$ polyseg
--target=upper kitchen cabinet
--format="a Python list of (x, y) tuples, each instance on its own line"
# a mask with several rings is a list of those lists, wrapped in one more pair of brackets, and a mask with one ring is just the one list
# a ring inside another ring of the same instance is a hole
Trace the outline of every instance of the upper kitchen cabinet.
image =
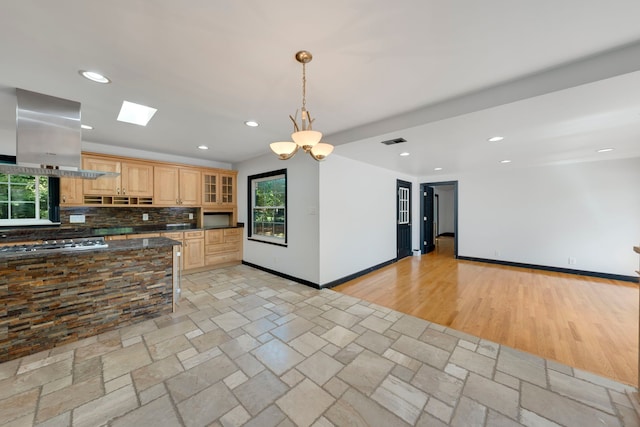
[(60, 177), (60, 205), (78, 205), (83, 203), (83, 180), (79, 178)]
[[(93, 180), (85, 180), (83, 183), (84, 194), (89, 195), (102, 195), (111, 196), (120, 194), (121, 181), (119, 176), (117, 177), (104, 177)], [(82, 167), (86, 170), (93, 170), (107, 172), (121, 173), (121, 162), (113, 159), (107, 158), (88, 156), (83, 156), (82, 161)]]
[(121, 191), (123, 195), (143, 197), (153, 197), (154, 191), (154, 165), (142, 163), (122, 162), (121, 165), (121, 183), (122, 187)]
[(201, 198), (200, 196), (201, 188), (201, 172), (197, 169), (169, 166), (156, 166), (154, 172), (154, 204), (165, 206), (199, 206)]
[(204, 206), (212, 207), (219, 206), (235, 206), (237, 203), (236, 197), (237, 171), (219, 171), (207, 170), (202, 173), (203, 185), (203, 197), (202, 202)]
[(103, 171), (120, 173), (118, 177), (104, 177), (93, 180), (85, 180), (83, 186), (85, 202), (90, 203), (98, 198), (86, 196), (111, 196), (107, 199), (99, 199), (102, 204), (135, 204), (139, 203), (150, 204), (153, 197), (154, 166), (150, 163), (122, 160), (115, 158), (95, 156), (83, 156), (83, 169)]

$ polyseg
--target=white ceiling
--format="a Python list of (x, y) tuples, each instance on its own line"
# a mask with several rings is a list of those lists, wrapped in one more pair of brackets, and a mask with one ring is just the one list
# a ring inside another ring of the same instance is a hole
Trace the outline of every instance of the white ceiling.
[[(301, 66), (292, 58), (297, 50), (307, 49), (315, 56), (307, 68), (307, 105), (327, 142), (337, 144), (336, 153), (416, 176), (433, 174), (433, 167), (444, 167), (442, 173), (497, 166), (499, 160), (510, 158), (513, 164), (540, 164), (640, 156), (640, 54), (640, 24), (640, 3), (636, 0), (543, 0), (532, 2), (505, 0), (466, 1), (406, 0), (391, 3), (385, 0), (266, 1), (159, 0), (24, 0), (1, 2), (0, 17), (0, 135), (7, 135), (15, 127), (15, 87), (82, 102), (83, 121), (96, 127), (82, 138), (100, 144), (234, 163), (269, 153), (268, 142), (290, 139), (291, 124), (288, 118), (301, 105)], [(146, 128), (115, 121), (122, 100), (146, 104), (160, 110)], [(101, 86), (79, 77), (79, 69), (102, 71), (113, 83)], [(388, 148), (378, 141), (402, 136), (409, 142)], [(503, 143), (489, 144), (485, 140), (498, 133), (506, 137)], [(612, 145), (616, 151), (598, 156), (594, 149)], [(258, 128), (247, 128), (243, 123), (250, 118), (261, 123)], [(211, 148), (205, 153), (195, 147), (204, 143)], [(411, 156), (399, 158), (398, 151), (409, 151)]]

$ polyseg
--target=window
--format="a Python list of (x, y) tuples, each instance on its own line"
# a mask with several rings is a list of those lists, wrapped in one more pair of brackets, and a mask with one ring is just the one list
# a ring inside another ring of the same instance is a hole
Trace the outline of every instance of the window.
[(287, 184), (286, 169), (255, 175), (248, 177), (248, 184), (249, 214), (250, 222), (248, 230), (248, 237), (253, 240), (257, 240), (277, 244), (286, 245), (287, 241), (286, 205), (287, 193)]
[(0, 226), (27, 225), (47, 224), (51, 223), (50, 219), (49, 196), (49, 178), (44, 176), (18, 175), (0, 174)]
[(404, 187), (400, 187), (398, 191), (399, 191), (398, 205), (398, 224), (409, 224), (410, 219), (409, 218), (409, 192), (410, 192), (409, 188)]

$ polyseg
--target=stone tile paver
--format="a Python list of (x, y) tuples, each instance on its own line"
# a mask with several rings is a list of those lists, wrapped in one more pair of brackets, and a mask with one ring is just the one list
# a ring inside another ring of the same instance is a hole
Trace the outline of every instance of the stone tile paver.
[(241, 265), (183, 276), (183, 291), (176, 312), (16, 360), (0, 364), (0, 424), (7, 427), (160, 426), (254, 427), (407, 426), (428, 427), (458, 426), (506, 427), (611, 426), (640, 427), (640, 422), (627, 394), (633, 387), (510, 348), (329, 290), (317, 290)]

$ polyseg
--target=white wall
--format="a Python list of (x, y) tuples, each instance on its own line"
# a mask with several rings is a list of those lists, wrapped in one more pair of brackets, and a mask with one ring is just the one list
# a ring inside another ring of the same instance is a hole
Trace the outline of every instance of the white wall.
[(454, 226), (454, 190), (445, 189), (435, 185), (434, 189), (434, 193), (438, 195), (439, 205), (439, 209), (438, 213), (439, 217), (438, 226), (439, 226), (438, 233), (452, 233), (455, 231)]
[[(413, 200), (413, 218), (419, 218), (419, 205), (415, 202), (420, 189), (414, 178), (333, 154), (320, 165), (320, 284), (323, 285), (395, 258), (396, 254), (396, 182), (400, 179), (412, 182)], [(413, 228), (415, 243), (419, 233), (417, 221), (413, 221), (417, 224)]]
[[(319, 170), (318, 163), (300, 151), (294, 158), (283, 162), (271, 154), (237, 164), (238, 176), (238, 220), (245, 223), (243, 260), (247, 262), (317, 284), (319, 283), (319, 224), (318, 213), (319, 209), (318, 182)], [(251, 175), (287, 168), (287, 220), (288, 246), (284, 247), (247, 240), (248, 221), (247, 204), (247, 177)]]
[[(633, 276), (638, 264), (637, 256), (632, 248), (640, 242), (640, 192), (637, 187), (640, 180), (640, 158), (526, 168), (508, 167), (500, 170), (469, 173), (450, 178), (459, 180), (458, 197), (459, 255), (473, 257), (629, 276)], [(432, 176), (422, 178), (419, 182), (434, 182), (442, 180)], [(577, 262), (571, 266), (568, 262), (569, 257), (575, 258)]]

